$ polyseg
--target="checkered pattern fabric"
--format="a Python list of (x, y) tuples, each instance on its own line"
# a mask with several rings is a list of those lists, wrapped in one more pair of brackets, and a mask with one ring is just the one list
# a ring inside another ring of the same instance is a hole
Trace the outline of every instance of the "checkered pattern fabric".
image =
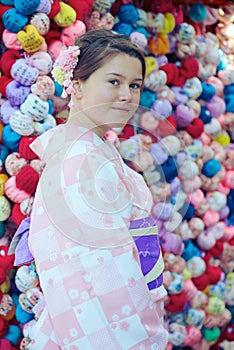
[[(44, 294), (46, 306), (34, 329), (33, 338), (28, 348), (30, 350), (121, 350), (132, 350), (165, 349), (167, 342), (167, 333), (162, 323), (163, 307), (162, 298), (164, 294), (163, 289), (149, 291), (146, 281), (141, 269), (138, 252), (129, 229), (130, 220), (149, 215), (152, 204), (152, 200), (148, 189), (140, 175), (134, 172), (125, 165), (113, 145), (104, 142), (91, 132), (78, 128), (71, 128), (62, 125), (38, 138), (32, 145), (32, 149), (47, 162), (38, 186), (32, 213), (29, 240), (29, 246), (32, 251), (40, 278), (41, 287)], [(85, 179), (85, 187), (80, 186), (79, 179)]]

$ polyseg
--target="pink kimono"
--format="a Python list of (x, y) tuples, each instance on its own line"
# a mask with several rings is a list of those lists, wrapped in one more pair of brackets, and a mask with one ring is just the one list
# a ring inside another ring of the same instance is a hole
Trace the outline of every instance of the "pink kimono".
[(167, 340), (167, 332), (163, 326), (163, 304), (162, 299), (165, 294), (163, 286), (152, 291), (147, 288), (147, 284), (140, 267), (140, 262), (135, 243), (131, 236), (129, 228), (130, 220), (144, 218), (150, 214), (152, 203), (151, 195), (142, 177), (125, 165), (115, 147), (108, 141), (104, 141), (91, 131), (75, 126), (60, 125), (36, 139), (30, 146), (46, 163), (36, 193), (33, 207), (29, 237), (29, 246), (34, 257), (46, 305), (33, 330), (33, 337), (27, 349), (34, 350), (151, 350), (162, 350), (166, 348)]

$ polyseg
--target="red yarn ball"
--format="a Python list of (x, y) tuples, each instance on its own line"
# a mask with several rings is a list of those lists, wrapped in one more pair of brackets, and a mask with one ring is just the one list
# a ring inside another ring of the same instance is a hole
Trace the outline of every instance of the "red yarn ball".
[(6, 281), (7, 275), (5, 269), (4, 270), (1, 266), (0, 269), (0, 285)]
[(208, 275), (209, 283), (210, 284), (215, 284), (219, 282), (221, 278), (222, 270), (217, 266), (207, 265), (206, 270), (206, 274)]
[(201, 275), (202, 276), (192, 278), (192, 280), (194, 284), (197, 288), (198, 290), (203, 291), (204, 291), (207, 286), (208, 286), (210, 282), (209, 283), (209, 278), (205, 272)]
[(177, 294), (170, 295), (169, 298), (169, 302), (165, 307), (166, 311), (174, 313), (174, 312), (178, 312), (183, 309), (183, 308), (185, 305), (187, 300), (185, 292), (182, 289), (181, 293)]
[(191, 57), (187, 59), (183, 61), (182, 61), (180, 70), (180, 74), (186, 78), (186, 79), (190, 79), (197, 76), (199, 71), (199, 66), (198, 62), (195, 58)]
[(6, 96), (6, 89), (8, 84), (12, 81), (13, 81), (13, 79), (5, 75), (2, 75), (0, 78), (0, 92), (3, 98), (4, 97)]
[(29, 165), (25, 165), (24, 167), (20, 169), (15, 178), (16, 183), (16, 187), (20, 190), (22, 190), (29, 194), (33, 194), (35, 192), (39, 179), (39, 174)]
[(203, 132), (204, 130), (204, 125), (203, 121), (199, 118), (194, 118), (189, 126), (186, 127), (185, 130), (188, 133), (194, 138), (199, 138)]
[(93, 0), (69, 0), (69, 6), (71, 6), (76, 12), (76, 20), (84, 20), (87, 15), (92, 12), (92, 10), (94, 2)]
[(10, 73), (12, 66), (16, 61), (17, 59), (22, 58), (22, 54), (17, 50), (9, 49), (2, 54), (0, 61), (0, 66), (2, 73), (11, 78), (12, 78)]
[(36, 136), (29, 137), (25, 136), (21, 136), (23, 137), (20, 139), (18, 152), (19, 152), (22, 157), (27, 160), (32, 160), (37, 158), (37, 155), (33, 152), (31, 148), (29, 147), (32, 142), (38, 137)]
[(24, 220), (26, 217), (27, 216), (23, 214), (20, 209), (20, 205), (19, 203), (15, 203), (13, 206), (12, 211), (12, 219), (17, 226), (19, 226), (23, 219)]
[[(9, 326), (9, 322), (7, 320), (0, 318), (0, 338), (5, 336), (8, 332)], [(1, 350), (3, 348), (1, 347), (0, 347)]]

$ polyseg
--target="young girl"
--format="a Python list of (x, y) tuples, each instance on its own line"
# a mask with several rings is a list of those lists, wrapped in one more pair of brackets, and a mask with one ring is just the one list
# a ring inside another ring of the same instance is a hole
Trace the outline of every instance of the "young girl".
[[(138, 106), (145, 73), (145, 63), (143, 55), (136, 46), (131, 43), (128, 37), (100, 29), (87, 32), (78, 39), (75, 46), (63, 51), (55, 63), (53, 75), (64, 87), (64, 95), (71, 94), (70, 114), (67, 123), (50, 130), (35, 140), (31, 147), (46, 164), (39, 182), (32, 211), (29, 238), (29, 247), (34, 257), (46, 305), (34, 328), (28, 350), (106, 350), (165, 349), (167, 342), (167, 332), (163, 326), (163, 304), (162, 299), (165, 294), (161, 279), (163, 266), (157, 239), (151, 220), (145, 218), (149, 217), (152, 205), (151, 195), (141, 175), (132, 170), (124, 164), (117, 150), (104, 136), (107, 130), (114, 127), (123, 127), (135, 112)], [(137, 241), (147, 236), (156, 238), (147, 249), (156, 249), (156, 255), (151, 255), (151, 260), (148, 267), (142, 265), (133, 236)], [(147, 283), (154, 287), (149, 290)]]

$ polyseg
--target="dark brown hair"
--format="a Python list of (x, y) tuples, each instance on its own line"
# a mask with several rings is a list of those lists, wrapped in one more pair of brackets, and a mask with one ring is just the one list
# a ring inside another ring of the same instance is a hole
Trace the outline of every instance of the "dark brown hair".
[(120, 34), (114, 33), (112, 31), (104, 29), (96, 29), (87, 32), (78, 38), (75, 44), (79, 46), (81, 51), (79, 56), (79, 60), (77, 65), (74, 71), (74, 79), (80, 79), (84, 81), (88, 79), (90, 75), (103, 66), (107, 59), (109, 59), (114, 56), (118, 53), (125, 53), (130, 56), (137, 58), (141, 62), (142, 66), (142, 75), (144, 80), (145, 74), (145, 60), (143, 54), (137, 46), (132, 43), (127, 35)]

